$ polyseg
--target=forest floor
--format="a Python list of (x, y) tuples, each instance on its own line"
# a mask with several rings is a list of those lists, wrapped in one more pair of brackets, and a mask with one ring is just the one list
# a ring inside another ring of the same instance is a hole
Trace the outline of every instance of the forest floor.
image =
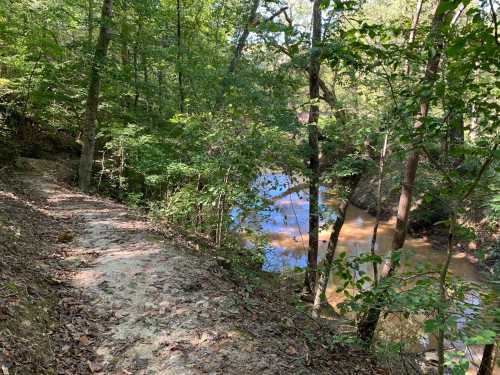
[(363, 351), (332, 343), (335, 325), (325, 321), (316, 322), (291, 304), (288, 291), (283, 291), (276, 280), (254, 284), (241, 281), (230, 268), (220, 262), (215, 251), (200, 251), (172, 229), (159, 232), (146, 220), (126, 207), (105, 198), (85, 195), (77, 191), (68, 184), (73, 172), (67, 163), (23, 158), (17, 171), (3, 172), (0, 181), (0, 242), (2, 254), (0, 277), (0, 365), (4, 374), (168, 374), (391, 374), (389, 370), (380, 369), (375, 359)]

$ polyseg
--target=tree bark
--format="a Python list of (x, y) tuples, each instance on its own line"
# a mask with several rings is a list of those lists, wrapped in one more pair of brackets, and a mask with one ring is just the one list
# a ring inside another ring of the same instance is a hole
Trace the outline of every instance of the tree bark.
[[(328, 103), (331, 108), (334, 112), (335, 118), (338, 124), (343, 125), (347, 123), (347, 115), (345, 109), (341, 107), (337, 99), (335, 87), (336, 79), (335, 77), (331, 90), (324, 81), (320, 77), (319, 84), (321, 89), (323, 93), (322, 99)], [(336, 72), (335, 75), (336, 77)]]
[(251, 6), (249, 15), (248, 19), (239, 38), (233, 57), (229, 65), (228, 70), (228, 74), (233, 74), (239, 61), (240, 60), (248, 37), (250, 32), (250, 26), (256, 24), (257, 18), (257, 10), (260, 4), (260, 0), (254, 0)]
[[(134, 108), (137, 109), (139, 102), (140, 97), (139, 84), (139, 77), (138, 56), (138, 44), (137, 40), (134, 44), (133, 49), (133, 58), (134, 80), (134, 89), (135, 93), (134, 98)], [(140, 29), (140, 24), (139, 27)]]
[(345, 220), (345, 216), (349, 203), (349, 199), (341, 203), (338, 209), (337, 217), (335, 221), (333, 229), (330, 236), (323, 267), (324, 269), (319, 272), (319, 277), (312, 310), (312, 316), (316, 319), (319, 315), (319, 311), (321, 306), (321, 302), (324, 298), (330, 275), (332, 266), (336, 251), (339, 236)]
[(176, 4), (177, 24), (177, 71), (178, 79), (179, 101), (179, 109), (182, 114), (185, 110), (184, 103), (185, 99), (184, 98), (183, 76), (182, 63), (181, 58), (182, 60), (182, 44), (181, 13), (181, 5), (180, 0), (177, 0)]
[[(373, 257), (377, 254), (375, 250), (379, 225), (380, 221), (381, 212), (382, 194), (382, 189), (383, 183), (385, 162), (387, 151), (389, 133), (386, 132), (382, 149), (379, 162), (379, 166), (378, 187), (377, 192), (376, 215), (376, 221), (373, 230), (371, 242), (370, 252)], [(376, 261), (373, 261), (372, 265), (373, 267), (373, 285), (376, 286), (378, 285), (378, 266)]]
[(315, 0), (313, 5), (312, 20), (312, 34), (309, 73), (309, 97), (311, 102), (309, 115), (308, 128), (308, 139), (310, 156), (309, 163), (310, 174), (309, 187), (309, 243), (307, 265), (305, 277), (304, 290), (304, 294), (312, 294), (315, 288), (316, 280), (318, 248), (319, 240), (319, 180), (320, 176), (319, 159), (319, 133), (317, 124), (319, 117), (319, 107), (317, 101), (320, 95), (320, 81), (319, 77), (320, 69), (320, 51), (319, 49), (321, 41), (321, 15), (320, 0)]
[[(410, 31), (409, 40), (410, 44), (415, 42), (416, 35), (416, 31), (419, 21), (423, 3), (423, 0), (417, 0), (416, 9), (412, 21), (412, 27)], [(409, 61), (407, 61), (405, 71), (406, 75), (410, 75), (411, 67)]]
[[(419, 158), (418, 141), (412, 145), (412, 148), (407, 157), (398, 208), (396, 225), (392, 243), (392, 252), (400, 250), (404, 245), (406, 237), (408, 221)], [(438, 70), (443, 48), (443, 38), (442, 27), (450, 23), (453, 13), (454, 8), (459, 5), (460, 0), (453, 0), (454, 7), (443, 12), (441, 9), (443, 4), (449, 0), (439, 0), (433, 17), (431, 29), (428, 39), (431, 46), (423, 80), (420, 87), (425, 88), (429, 91), (433, 88)], [(379, 292), (375, 302), (360, 321), (358, 325), (358, 337), (367, 344), (371, 344), (384, 302), (385, 296), (384, 290), (383, 290)], [(414, 125), (415, 133), (421, 128), (428, 114), (430, 105), (431, 94), (425, 94), (420, 99), (420, 110), (416, 118)], [(397, 266), (391, 255), (386, 261), (381, 272), (380, 278), (384, 280), (384, 289), (388, 286), (388, 278), (392, 276)], [(417, 133), (417, 141), (421, 140)]]
[[(449, 116), (448, 120), (449, 134), (448, 133), (449, 138), (447, 141), (451, 148), (463, 148), (465, 140), (465, 136), (464, 117), (459, 106), (463, 103), (457, 103), (457, 107), (453, 108), (454, 107), (450, 108)], [(463, 151), (460, 151), (458, 154), (455, 149), (454, 156), (451, 161), (455, 168), (459, 167), (465, 159), (465, 155)]]
[(345, 220), (345, 216), (352, 196), (361, 178), (361, 172), (359, 174), (350, 178), (345, 185), (348, 191), (348, 197), (342, 201), (338, 208), (337, 218), (336, 219), (329, 240), (323, 267), (319, 274), (318, 284), (316, 290), (312, 312), (312, 316), (316, 319), (319, 315), (319, 311), (321, 306), (321, 302), (324, 298), (328, 283), (339, 237), (342, 228)]
[[(330, 88), (323, 79), (319, 78), (319, 82), (320, 88), (323, 94), (320, 97), (320, 99), (326, 102), (334, 112), (334, 116), (339, 124), (344, 124), (348, 121), (346, 110), (340, 106), (339, 102), (338, 102), (335, 90), (335, 81), (332, 88)], [(286, 48), (279, 45), (275, 45), (279, 50), (292, 59), (292, 55), (290, 53)], [(301, 65), (296, 65), (299, 69), (303, 69), (305, 73), (309, 74), (309, 66), (304, 65), (300, 64)]]
[(94, 16), (93, 12), (94, 4), (93, 0), (88, 0), (88, 13), (87, 17), (88, 29), (88, 37), (87, 35), (88, 41), (88, 43), (89, 49), (91, 45), (92, 47), (93, 40), (94, 20)]
[(495, 354), (496, 346), (494, 343), (490, 344), (485, 345), (481, 362), (477, 375), (493, 375), (493, 370), (495, 366)]
[(83, 127), (82, 142), (82, 151), (79, 168), (79, 186), (81, 190), (88, 192), (90, 186), (91, 174), (95, 145), (96, 122), (101, 82), (100, 72), (105, 62), (107, 52), (111, 38), (111, 25), (113, 0), (103, 0), (101, 15), (101, 23), (99, 35), (95, 50), (94, 59), (90, 73), (88, 95), (87, 93), (85, 123)]
[[(123, 82), (126, 93), (124, 97), (123, 104), (126, 111), (130, 106), (130, 97), (128, 93), (129, 84), (130, 76), (130, 67), (129, 44), (129, 29), (127, 24), (126, 17), (123, 17), (120, 27), (120, 53), (121, 57), (122, 69), (124, 76), (124, 82)], [(127, 10), (127, 4), (125, 1), (122, 5), (122, 11), (126, 16)]]
[(248, 38), (250, 31), (250, 26), (257, 24), (257, 10), (260, 4), (260, 0), (254, 0), (251, 4), (248, 16), (241, 33), (239, 37), (235, 48), (234, 53), (222, 82), (221, 88), (219, 92), (213, 109), (217, 110), (221, 107), (226, 90), (240, 60)]
[(440, 323), (437, 336), (438, 371), (438, 375), (444, 375), (445, 367), (445, 334), (446, 308), (447, 301), (446, 290), (446, 279), (453, 253), (453, 242), (455, 218), (453, 213), (450, 218), (447, 247), (447, 257), (444, 265), (440, 273), (439, 283), (440, 297), (439, 306), (437, 311), (437, 315)]

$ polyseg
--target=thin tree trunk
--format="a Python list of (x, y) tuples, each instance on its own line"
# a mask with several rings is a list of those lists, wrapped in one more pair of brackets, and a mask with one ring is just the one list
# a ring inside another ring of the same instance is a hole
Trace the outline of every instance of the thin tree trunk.
[[(216, 246), (218, 249), (221, 245), (223, 240), (224, 220), (225, 204), (226, 196), (225, 192), (221, 192), (219, 196), (218, 202), (217, 215), (217, 223), (215, 236)], [(228, 168), (223, 180), (224, 184), (223, 186), (227, 186), (228, 181), (231, 168)]]
[(330, 236), (327, 251), (322, 269), (319, 273), (318, 285), (317, 286), (312, 311), (312, 317), (318, 318), (321, 305), (321, 302), (324, 298), (330, 275), (332, 266), (336, 251), (339, 236), (345, 220), (345, 216), (349, 203), (349, 199), (341, 203), (338, 209), (337, 217), (335, 221), (333, 229)]
[(345, 184), (346, 188), (349, 192), (347, 198), (339, 205), (336, 219), (328, 243), (324, 264), (319, 273), (319, 277), (315, 294), (312, 312), (312, 317), (318, 318), (321, 305), (321, 302), (324, 298), (328, 283), (339, 237), (342, 228), (345, 220), (345, 216), (352, 196), (361, 178), (361, 172), (359, 174), (349, 179), (349, 181)]
[(160, 67), (157, 73), (158, 91), (158, 109), (161, 113), (162, 108), (163, 98), (163, 86), (164, 76), (163, 72)]
[(337, 99), (335, 87), (336, 81), (337, 72), (335, 70), (333, 82), (331, 90), (322, 79), (319, 79), (319, 84), (324, 96), (321, 98), (326, 101), (334, 112), (335, 119), (339, 125), (347, 124), (347, 115), (345, 109), (341, 107)]
[(182, 114), (185, 110), (184, 101), (185, 101), (184, 96), (183, 77), (182, 60), (181, 62), (182, 56), (182, 41), (181, 36), (182, 38), (181, 19), (181, 5), (180, 0), (177, 0), (177, 8), (176, 6), (177, 14), (177, 71), (178, 79), (179, 101), (179, 109)]
[[(414, 43), (416, 36), (416, 31), (419, 21), (423, 3), (423, 0), (417, 0), (416, 10), (413, 17), (412, 22), (412, 26), (409, 37), (409, 43)], [(405, 71), (406, 75), (410, 75), (411, 67), (408, 59), (406, 64), (406, 68)]]
[(473, 192), (479, 183), (479, 182), (481, 178), (485, 172), (489, 167), (495, 158), (496, 151), (499, 145), (499, 143), (495, 143), (488, 157), (483, 164), (480, 169), (475, 179), (465, 194), (463, 198), (463, 200), (465, 200), (469, 198), (469, 197)]
[[(125, 88), (126, 94), (124, 98), (124, 106), (127, 110), (130, 106), (130, 97), (128, 94), (129, 83), (130, 77), (130, 67), (129, 46), (128, 48), (129, 41), (129, 37), (128, 26), (125, 19), (121, 22), (120, 35), (120, 43), (121, 41), (120, 52), (123, 72), (125, 76), (124, 84)], [(126, 15), (127, 9), (126, 2), (125, 4), (124, 2), (122, 10)]]
[[(412, 200), (413, 191), (419, 159), (419, 152), (418, 145), (414, 144), (406, 159), (405, 168), (397, 215), (397, 220), (392, 245), (392, 251), (399, 251), (404, 245), (407, 231), (407, 227)], [(453, 11), (460, 2), (459, 0), (453, 0), (454, 7), (443, 12), (441, 10), (441, 5), (445, 2), (451, 0), (440, 0), (437, 5), (433, 18), (429, 39), (431, 46), (427, 62), (424, 79), (421, 85), (431, 90), (434, 86), (443, 48), (443, 44), (442, 27), (450, 23)], [(367, 344), (371, 344), (380, 316), (381, 310), (384, 305), (385, 293), (380, 291), (374, 303), (360, 321), (358, 327), (358, 337)], [(420, 110), (415, 121), (414, 126), (415, 131), (419, 130), (428, 114), (430, 105), (430, 95), (420, 97)], [(385, 263), (380, 276), (381, 280), (389, 278), (394, 272), (397, 266), (391, 255)], [(386, 281), (385, 288), (389, 284)]]
[[(128, 71), (129, 63), (129, 52), (128, 45), (129, 39), (128, 26), (125, 21), (122, 21), (120, 34), (121, 38), (121, 52), (120, 50), (121, 55), (122, 65), (125, 70)], [(122, 10), (126, 13), (127, 9), (125, 6)]]
[(447, 248), (447, 256), (446, 261), (441, 271), (439, 280), (440, 296), (440, 306), (438, 309), (438, 318), (440, 322), (440, 327), (438, 330), (437, 346), (438, 362), (438, 375), (444, 375), (445, 366), (444, 365), (444, 347), (445, 335), (446, 307), (447, 300), (446, 293), (446, 279), (453, 252), (454, 223), (455, 219), (453, 215), (450, 218)]
[(216, 99), (214, 109), (218, 110), (222, 104), (225, 93), (227, 89), (238, 64), (240, 60), (248, 38), (250, 31), (250, 26), (257, 24), (257, 10), (260, 4), (260, 0), (254, 0), (251, 4), (248, 17), (245, 23), (242, 31), (238, 39), (234, 52), (233, 56), (231, 60), (226, 74), (223, 79), (221, 88)]
[[(406, 160), (403, 180), (397, 214), (397, 220), (392, 245), (392, 250), (398, 250), (402, 248), (406, 239), (408, 219), (409, 219), (409, 213), (411, 206), (413, 190), (419, 159), (419, 149), (413, 148), (410, 152)], [(383, 271), (382, 277), (390, 276), (393, 271), (393, 264), (389, 263), (384, 265), (385, 272)], [(428, 106), (426, 103), (424, 111), (427, 116)]]
[[(449, 139), (446, 140), (448, 144), (451, 148), (463, 148), (465, 139), (464, 116), (460, 109), (461, 108), (460, 103), (456, 103), (456, 105), (451, 108), (449, 113), (448, 123), (449, 131), (447, 135)], [(457, 155), (452, 158), (453, 166), (456, 168), (462, 164), (465, 158), (465, 154), (461, 150), (458, 154), (455, 149), (454, 155)]]
[(83, 128), (82, 141), (82, 151), (79, 168), (79, 188), (86, 192), (89, 190), (95, 145), (96, 123), (97, 113), (99, 101), (100, 87), (101, 82), (100, 71), (105, 62), (108, 48), (111, 38), (111, 30), (112, 10), (113, 0), (103, 0), (100, 31), (95, 50), (94, 60), (91, 68), (86, 107), (86, 120)]
[(93, 0), (88, 0), (88, 13), (87, 17), (88, 27), (88, 43), (89, 49), (91, 45), (92, 47), (93, 39), (94, 21), (93, 10), (94, 4)]
[[(144, 97), (145, 99), (146, 109), (146, 113), (150, 111), (150, 98), (151, 96), (149, 90), (149, 75), (147, 63), (147, 57), (146, 59), (144, 48), (142, 51), (141, 58), (143, 74), (144, 85), (145, 93)], [(153, 120), (152, 116), (150, 120)]]
[[(383, 183), (385, 162), (387, 150), (388, 142), (388, 138), (389, 134), (386, 132), (385, 136), (382, 150), (379, 163), (378, 190), (377, 188), (376, 218), (376, 221), (374, 226), (373, 231), (371, 242), (370, 252), (373, 257), (377, 254), (375, 250), (379, 225), (380, 221), (381, 212), (382, 192), (382, 187)], [(373, 266), (373, 280), (374, 286), (378, 286), (378, 266), (376, 261), (374, 260), (372, 264)]]
[(493, 375), (493, 370), (495, 366), (495, 357), (496, 347), (495, 343), (491, 343), (493, 344), (489, 344), (485, 345), (481, 362), (477, 375)]
[(215, 13), (217, 14), (215, 18), (216, 18), (215, 37), (215, 46), (217, 50), (219, 48), (220, 38), (220, 27), (222, 15), (225, 5), (224, 1), (223, 0), (220, 4), (220, 9)]
[(308, 126), (308, 137), (310, 157), (309, 164), (310, 173), (309, 188), (309, 240), (308, 257), (304, 287), (304, 294), (312, 294), (315, 288), (316, 280), (318, 250), (319, 238), (319, 180), (320, 176), (319, 163), (319, 133), (317, 124), (319, 117), (319, 108), (317, 101), (320, 95), (320, 85), (319, 81), (320, 65), (320, 56), (319, 47), (321, 40), (321, 15), (320, 0), (315, 0), (313, 5), (312, 22), (312, 34), (310, 59), (309, 74), (309, 95), (311, 104), (310, 108)]
[[(319, 82), (320, 88), (323, 94), (320, 99), (326, 102), (334, 112), (337, 123), (342, 124), (346, 124), (348, 119), (345, 109), (341, 107), (337, 99), (335, 87), (335, 83), (336, 79), (334, 77), (334, 83), (332, 88), (329, 88), (327, 84), (320, 77)], [(286, 55), (292, 59), (292, 54), (285, 48), (281, 46), (275, 46), (282, 52)], [(297, 65), (298, 68), (303, 69), (305, 73), (309, 74), (309, 66), (305, 66), (301, 64), (302, 65)]]
[(134, 108), (137, 109), (139, 101), (140, 95), (139, 88), (139, 84), (138, 63), (138, 49), (137, 42), (134, 43), (133, 52), (134, 76), (134, 89), (135, 93), (134, 102)]
[[(197, 203), (196, 205), (196, 209), (195, 230), (196, 232), (200, 231), (200, 228), (202, 224), (203, 219), (202, 215), (203, 209), (203, 203)], [(201, 173), (198, 174), (197, 185), (197, 194), (201, 194), (203, 189), (203, 185), (202, 180)]]

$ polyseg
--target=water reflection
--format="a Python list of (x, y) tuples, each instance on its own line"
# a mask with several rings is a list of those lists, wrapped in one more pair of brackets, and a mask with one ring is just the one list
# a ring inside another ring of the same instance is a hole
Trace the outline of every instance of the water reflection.
[[(308, 193), (302, 180), (292, 180), (288, 176), (281, 174), (264, 174), (255, 183), (260, 195), (271, 203), (268, 209), (247, 214), (245, 222), (265, 233), (271, 246), (266, 253), (265, 269), (271, 271), (280, 271), (287, 268), (302, 267), (306, 266), (306, 257), (308, 242)], [(354, 256), (369, 251), (370, 244), (375, 218), (358, 208), (351, 205), (348, 210), (343, 228), (340, 235), (337, 252), (345, 252)], [(405, 245), (409, 255), (404, 258), (403, 265), (413, 268), (416, 263), (427, 263), (435, 266), (444, 263), (446, 255), (444, 251), (436, 250), (426, 241), (409, 237)], [(324, 257), (331, 228), (330, 224), (335, 218), (335, 201), (328, 193), (328, 189), (322, 185), (320, 189), (320, 204), (323, 227), (320, 233), (319, 255), (320, 259)], [(451, 274), (460, 275), (465, 281), (478, 281), (477, 272), (472, 264), (462, 254), (458, 253), (452, 259), (450, 270)], [(390, 221), (381, 223), (379, 227), (376, 249), (379, 254), (386, 254), (390, 248), (394, 231), (394, 223)]]
[[(254, 184), (263, 200), (270, 204), (266, 209), (249, 212), (244, 218), (241, 212), (233, 212), (234, 219), (263, 232), (268, 240), (270, 246), (266, 249), (264, 269), (270, 271), (279, 271), (296, 268), (305, 268), (307, 260), (308, 234), (308, 193), (304, 181), (299, 179), (293, 180), (286, 175), (269, 173), (261, 176)], [(356, 256), (369, 251), (375, 218), (358, 208), (351, 205), (347, 212), (345, 222), (339, 238), (337, 253), (345, 252), (349, 255)], [(421, 239), (408, 238), (405, 245), (405, 254), (402, 261), (402, 269), (410, 270), (415, 268), (416, 264), (427, 264), (435, 267), (445, 262), (446, 251), (433, 249), (429, 243)], [(320, 200), (322, 228), (320, 232), (319, 256), (320, 260), (324, 257), (331, 230), (331, 223), (335, 218), (335, 201), (328, 193), (328, 189), (323, 186), (320, 190)], [(479, 281), (475, 267), (462, 254), (458, 253), (453, 258), (450, 265), (450, 274), (461, 277), (464, 281), (475, 282)], [(401, 330), (409, 332), (420, 340), (420, 349), (433, 346), (433, 339), (422, 334), (421, 329), (421, 321), (409, 322), (405, 320), (398, 323), (393, 320), (387, 333), (389, 338), (395, 325), (401, 325)], [(376, 248), (377, 254), (384, 255), (390, 250), (394, 229), (394, 222), (382, 222), (379, 227)], [(334, 306), (343, 300), (343, 296), (335, 291), (336, 280), (332, 278), (326, 294), (328, 302)], [(479, 301), (478, 296), (470, 296), (470, 302), (477, 305)], [(369, 274), (372, 268), (365, 263), (361, 269)], [(472, 355), (477, 362), (477, 352)], [(474, 350), (479, 352), (481, 347)]]

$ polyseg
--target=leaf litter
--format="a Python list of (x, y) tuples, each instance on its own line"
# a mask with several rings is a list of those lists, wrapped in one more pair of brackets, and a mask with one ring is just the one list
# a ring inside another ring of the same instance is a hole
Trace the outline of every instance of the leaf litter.
[[(64, 163), (25, 159), (23, 171), (1, 181), (1, 206), (2, 236), (10, 236), (10, 241), (3, 238), (2, 255), (6, 254), (2, 269), (0, 324), (2, 330), (0, 362), (4, 373), (15, 374), (240, 374), (386, 374), (367, 353), (328, 343), (331, 327), (311, 321), (279, 295), (280, 291), (259, 287), (250, 292), (235, 276), (227, 265), (221, 266), (218, 254), (210, 250), (202, 251), (172, 229), (157, 230), (147, 221), (125, 207), (108, 199), (81, 194), (63, 182), (72, 171)], [(27, 319), (17, 311), (34, 301), (35, 316)], [(23, 272), (16, 274), (18, 258), (23, 258)], [(9, 283), (17, 287), (6, 288)], [(28, 284), (33, 290), (30, 295)]]

